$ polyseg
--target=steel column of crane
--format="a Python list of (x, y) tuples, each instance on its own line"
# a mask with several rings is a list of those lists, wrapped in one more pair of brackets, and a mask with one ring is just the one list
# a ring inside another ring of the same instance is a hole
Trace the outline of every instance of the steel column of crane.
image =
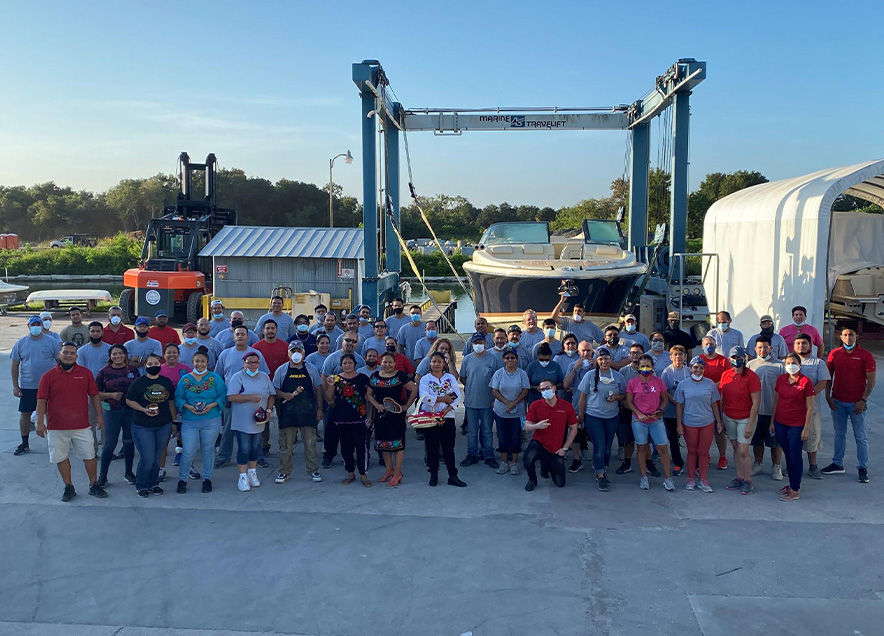
[[(364, 304), (368, 304), (374, 316), (378, 316), (378, 292), (377, 288), (378, 270), (378, 213), (376, 167), (376, 124), (373, 114), (375, 110), (375, 95), (364, 84), (360, 89), (362, 112), (362, 147), (363, 195), (364, 272), (362, 286), (362, 299)], [(364, 79), (373, 84), (377, 84), (378, 68), (366, 67), (367, 75)], [(354, 82), (356, 71), (354, 64)]]
[(670, 230), (669, 251), (670, 263), (674, 262), (673, 254), (686, 252), (687, 197), (688, 179), (689, 123), (689, 91), (677, 93), (673, 101), (672, 132), (671, 181), (670, 214)]
[[(390, 198), (393, 218), (397, 226), (400, 227), (400, 185), (399, 162), (399, 129), (385, 122), (385, 137), (387, 145), (387, 156), (389, 168), (387, 172), (386, 193)], [(393, 231), (391, 222), (385, 210), (385, 235), (386, 239), (385, 270), (389, 272), (401, 272), (401, 247)], [(394, 107), (394, 115), (398, 115), (401, 105), (395, 102)]]
[(632, 150), (630, 158), (629, 211), (628, 244), (629, 249), (641, 248), (647, 245), (648, 231), (648, 175), (650, 159), (650, 125), (646, 123), (634, 127), (630, 130)]

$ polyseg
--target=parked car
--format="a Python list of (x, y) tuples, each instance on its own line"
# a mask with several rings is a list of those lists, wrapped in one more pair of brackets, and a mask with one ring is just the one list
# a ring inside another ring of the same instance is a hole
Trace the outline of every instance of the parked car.
[(50, 248), (61, 248), (73, 246), (94, 247), (97, 243), (97, 239), (94, 235), (88, 234), (74, 234), (70, 235), (64, 236), (50, 242)]

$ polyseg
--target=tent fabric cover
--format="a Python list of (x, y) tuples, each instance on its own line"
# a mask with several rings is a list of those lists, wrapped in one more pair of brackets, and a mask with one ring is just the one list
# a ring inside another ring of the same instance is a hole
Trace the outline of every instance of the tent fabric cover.
[[(837, 274), (852, 270), (841, 267), (862, 262), (880, 262), (881, 243), (863, 239), (844, 244), (834, 251), (833, 270), (829, 269), (829, 245), (833, 203), (839, 195), (862, 183), (875, 183), (884, 172), (884, 159), (845, 167), (823, 170), (804, 176), (757, 185), (732, 194), (714, 203), (707, 212), (704, 222), (703, 251), (719, 254), (721, 308), (730, 311), (735, 326), (747, 336), (758, 332), (758, 320), (761, 315), (771, 314), (779, 326), (791, 322), (790, 309), (796, 305), (807, 306), (809, 323), (822, 329), (826, 299)], [(707, 294), (714, 299), (713, 280), (707, 279)]]

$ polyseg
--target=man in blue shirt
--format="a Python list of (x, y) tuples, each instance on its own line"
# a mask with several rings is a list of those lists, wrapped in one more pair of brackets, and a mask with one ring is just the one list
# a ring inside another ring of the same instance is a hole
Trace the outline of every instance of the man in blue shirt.
[(464, 402), (468, 427), (468, 454), (459, 464), (465, 467), (478, 463), (483, 457), (486, 464), (496, 469), (500, 464), (496, 461), (492, 435), (493, 415), (493, 394), (489, 383), (495, 371), (503, 366), (502, 359), (486, 350), (485, 334), (477, 331), (470, 339), (472, 351), (463, 360), (458, 377), (464, 386)]
[(16, 342), (10, 353), (13, 395), (19, 399), (19, 419), (21, 442), (14, 451), (14, 455), (18, 456), (29, 452), (29, 437), (31, 425), (31, 416), (37, 406), (37, 391), (42, 374), (56, 366), (61, 343), (59, 339), (45, 333), (41, 317), (34, 315), (28, 319), (28, 334)]
[(224, 315), (224, 307), (222, 301), (218, 299), (213, 299), (210, 304), (210, 308), (211, 318), (209, 335), (215, 337), (221, 332), (228, 329), (229, 325)]
[(256, 323), (255, 330), (256, 333), (263, 333), (263, 325), (269, 319), (273, 319), (277, 324), (277, 338), (287, 343), (293, 334), (294, 326), (292, 316), (283, 311), (284, 301), (281, 296), (273, 296), (270, 301), (270, 311), (260, 317)]
[(136, 336), (133, 340), (128, 341), (125, 345), (129, 356), (129, 364), (138, 368), (141, 376), (145, 374), (144, 365), (148, 355), (153, 354), (163, 357), (163, 348), (161, 343), (154, 339), (148, 337), (150, 325), (150, 319), (141, 315), (135, 321), (134, 329)]

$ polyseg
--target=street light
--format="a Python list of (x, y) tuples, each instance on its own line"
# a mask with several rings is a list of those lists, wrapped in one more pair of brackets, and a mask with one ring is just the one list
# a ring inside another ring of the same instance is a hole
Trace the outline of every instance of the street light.
[(337, 155), (329, 160), (329, 228), (333, 227), (333, 183), (332, 172), (334, 161), (340, 157), (344, 157), (345, 163), (350, 164), (353, 162), (353, 157), (349, 150), (345, 153), (341, 153)]

